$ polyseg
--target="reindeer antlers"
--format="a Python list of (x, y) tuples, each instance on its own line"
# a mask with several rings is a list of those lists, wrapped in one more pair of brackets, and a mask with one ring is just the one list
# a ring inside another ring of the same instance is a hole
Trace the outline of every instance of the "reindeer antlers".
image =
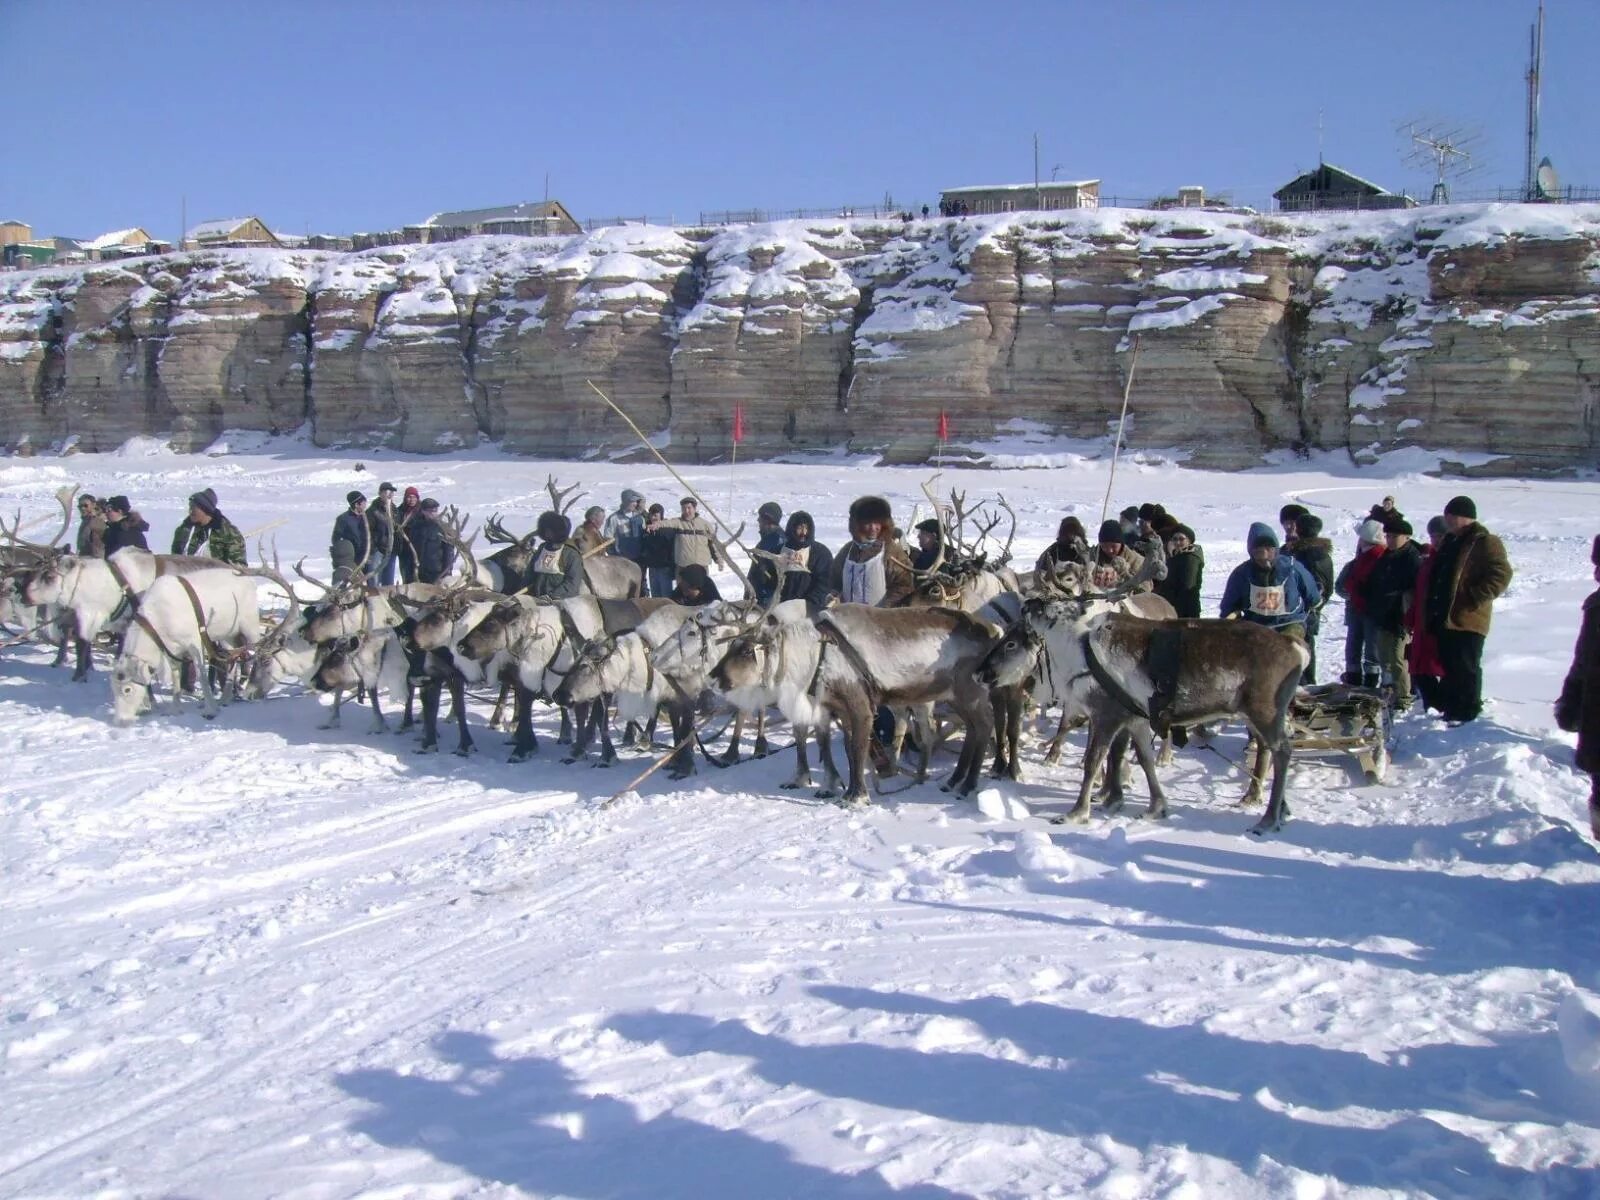
[(581, 483), (576, 483), (565, 488), (561, 488), (557, 483), (552, 473), (547, 478), (546, 489), (551, 497), (553, 507), (555, 511), (564, 516), (586, 493), (578, 492)]
[[(258, 556), (261, 566), (238, 568), (240, 573), (265, 578), (279, 586), (285, 593), (288, 603), (284, 617), (259, 639), (257, 645), (269, 644), (281, 638), (292, 620), (297, 616), (300, 610), (300, 602), (292, 586), (282, 574), (277, 545), (274, 539), (269, 563), (265, 540), (258, 541)], [(301, 563), (297, 563), (295, 569), (299, 572)], [(303, 578), (315, 582), (301, 572)]]
[(475, 557), (470, 550), (470, 542), (475, 539), (476, 533), (469, 537), (465, 537), (465, 528), (470, 518), (470, 514), (461, 514), (456, 506), (452, 506), (442, 514), (438, 521), (444, 540), (460, 552), (469, 567), (464, 577), (468, 585), (473, 586), (479, 585), (479, 569)]

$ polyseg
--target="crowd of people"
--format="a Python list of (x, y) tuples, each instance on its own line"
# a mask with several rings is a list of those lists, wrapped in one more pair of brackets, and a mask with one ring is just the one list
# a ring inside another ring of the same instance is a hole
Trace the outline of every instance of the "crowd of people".
[[(1475, 720), (1482, 711), (1482, 656), (1495, 600), (1508, 588), (1513, 573), (1503, 543), (1481, 523), (1473, 499), (1461, 494), (1427, 520), (1423, 539), (1388, 495), (1354, 526), (1351, 556), (1335, 571), (1335, 545), (1324, 534), (1323, 520), (1300, 504), (1286, 504), (1278, 514), (1279, 531), (1263, 521), (1249, 525), (1246, 559), (1229, 571), (1217, 615), (1258, 623), (1304, 644), (1311, 656), (1302, 682), (1317, 680), (1316, 650), (1323, 610), (1335, 594), (1344, 601), (1343, 683), (1388, 690), (1402, 712), (1418, 701), (1454, 725)], [(920, 521), (909, 546), (882, 496), (862, 496), (850, 504), (846, 544), (835, 553), (818, 541), (812, 515), (767, 500), (757, 508), (756, 556), (748, 577), (759, 601), (803, 600), (813, 615), (835, 601), (883, 606), (902, 605), (916, 589), (917, 573), (937, 568), (944, 551), (939, 520)], [(721, 599), (711, 567), (732, 564), (694, 496), (682, 498), (676, 518), (629, 487), (614, 512), (590, 506), (575, 533), (565, 515), (547, 511), (537, 520), (540, 590), (554, 596), (576, 594), (584, 558), (602, 552), (638, 563), (645, 593), (697, 606)], [(1101, 523), (1092, 544), (1080, 519), (1067, 515), (1034, 567), (1050, 576), (1075, 563), (1096, 591), (1133, 581), (1165, 598), (1181, 618), (1200, 618), (1205, 554), (1194, 531), (1156, 503), (1145, 503)], [(330, 547), (336, 582), (364, 575), (386, 584), (439, 581), (451, 572), (456, 552), (439, 521), (440, 503), (417, 490), (383, 482), (373, 503), (357, 489), (334, 522)], [(1599, 590), (1586, 601), (1580, 637), (1555, 715), (1561, 728), (1579, 733), (1578, 764), (1595, 778), (1590, 814), (1600, 837), (1600, 597)], [(103, 498), (80, 496), (77, 553), (103, 558), (128, 545), (148, 550), (148, 523), (122, 494)], [(170, 551), (245, 565), (245, 537), (221, 509), (209, 487), (190, 496), (188, 513), (173, 533)], [(1145, 559), (1156, 552), (1165, 560), (1161, 578), (1143, 579)], [(1599, 537), (1593, 548), (1596, 580), (1600, 582)]]

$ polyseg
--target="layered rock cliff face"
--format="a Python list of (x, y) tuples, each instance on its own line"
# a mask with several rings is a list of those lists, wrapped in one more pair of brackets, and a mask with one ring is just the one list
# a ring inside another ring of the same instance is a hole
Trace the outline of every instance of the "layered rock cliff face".
[(344, 254), (278, 251), (207, 252), (0, 276), (0, 442), (9, 449), (65, 442), (102, 450), (143, 434), (198, 450), (229, 429), (286, 432), (308, 423), (318, 445), (453, 451), (490, 439), (517, 453), (574, 456), (624, 449), (636, 440), (587, 384), (592, 380), (648, 431), (669, 434), (677, 456), (707, 459), (727, 453), (734, 403), (745, 408), (745, 457), (843, 445), (913, 461), (932, 452), (939, 413), (948, 412), (955, 443), (982, 441), (1020, 421), (1044, 433), (1100, 437), (1115, 420), (1132, 369), (1131, 445), (1184, 448), (1196, 464), (1243, 466), (1278, 448), (1344, 448), (1359, 460), (1409, 445), (1451, 452), (1510, 471), (1594, 464), (1600, 456), (1600, 207), (1461, 206), (1392, 213), (1283, 218), (1118, 210), (918, 222), (812, 221), (703, 230), (621, 227), (569, 239), (490, 238)]

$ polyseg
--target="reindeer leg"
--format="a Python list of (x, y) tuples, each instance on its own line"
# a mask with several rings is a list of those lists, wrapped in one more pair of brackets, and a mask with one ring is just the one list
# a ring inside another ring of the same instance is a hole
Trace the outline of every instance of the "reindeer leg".
[(421, 701), (423, 732), (423, 739), (416, 752), (421, 753), (438, 753), (438, 713), (443, 685), (441, 680), (429, 678), (421, 686)]
[(863, 807), (870, 802), (865, 779), (866, 764), (869, 758), (874, 712), (865, 695), (855, 688), (850, 688), (840, 697), (845, 711), (840, 715), (845, 729), (849, 776), (848, 787), (839, 802), (847, 807)]
[(1292, 749), (1292, 744), (1285, 732), (1278, 740), (1272, 751), (1273, 767), (1273, 777), (1269, 803), (1266, 811), (1256, 825), (1251, 828), (1250, 833), (1259, 836), (1269, 832), (1280, 832), (1289, 813), (1286, 797), (1286, 784)]
[(1242, 807), (1252, 807), (1260, 802), (1263, 794), (1267, 765), (1270, 752), (1265, 739), (1253, 734), (1247, 749), (1253, 752), (1253, 760), (1250, 770), (1250, 779), (1245, 792), (1238, 803)]
[(71, 680), (75, 682), (86, 682), (92, 667), (91, 643), (86, 639), (80, 636), (75, 636), (76, 665)]
[(1109, 739), (1105, 738), (1095, 724), (1091, 722), (1083, 762), (1083, 775), (1078, 801), (1067, 814), (1052, 819), (1052, 823), (1062, 824), (1068, 821), (1087, 823), (1090, 813), (1091, 794), (1108, 748)]
[(1020, 685), (1007, 689), (1006, 708), (1006, 723), (1010, 755), (1008, 778), (1020, 783), (1023, 779), (1021, 752), (1024, 700)]
[(563, 706), (560, 710), (560, 729), (557, 741), (557, 745), (568, 745), (573, 741), (574, 729), (569, 708)]
[(373, 723), (368, 735), (375, 735), (384, 733), (388, 731), (387, 722), (381, 710), (379, 691), (376, 685), (367, 689), (373, 713)]
[(790, 779), (780, 784), (780, 789), (793, 790), (811, 786), (812, 780), (807, 751), (807, 742), (812, 732), (808, 726), (796, 724), (793, 728), (797, 763), (795, 772)]
[(340, 725), (340, 707), (343, 693), (343, 689), (335, 689), (332, 694), (333, 702), (330, 715), (316, 727), (322, 730), (338, 729)]
[(836, 766), (832, 751), (832, 722), (825, 716), (816, 733), (819, 749), (819, 756), (824, 773), (823, 785), (816, 794), (818, 798), (830, 798), (838, 794), (842, 786), (842, 781)]
[(570, 748), (562, 760), (564, 765), (571, 765), (585, 757), (592, 732), (591, 727), (592, 705), (586, 703), (576, 707)]
[(1105, 770), (1102, 807), (1104, 812), (1109, 815), (1120, 812), (1126, 800), (1123, 778), (1123, 770), (1131, 738), (1125, 726), (1117, 730), (1112, 737)]
[(672, 765), (668, 773), (671, 779), (680, 780), (690, 777), (695, 773), (692, 738), (696, 713), (690, 704), (673, 704), (669, 710), (674, 741), (679, 747), (672, 760)]
[(410, 731), (414, 726), (414, 709), (415, 689), (408, 679), (406, 685), (406, 696), (403, 717), (398, 727), (394, 731), (397, 735)]
[(967, 701), (965, 717), (967, 729), (963, 750), (962, 761), (958, 763), (954, 793), (962, 797), (969, 797), (976, 789), (982, 777), (983, 761), (993, 733), (993, 715), (986, 689)]
[(601, 747), (600, 759), (593, 765), (602, 768), (609, 768), (615, 763), (616, 752), (611, 735), (611, 714), (609, 697), (603, 696), (594, 702), (595, 719), (600, 733)]
[(1072, 722), (1064, 711), (1059, 723), (1056, 733), (1047, 748), (1045, 760), (1048, 764), (1055, 765), (1060, 763), (1065, 739), (1069, 730), (1076, 727), (1077, 722)]
[[(508, 680), (502, 679), (497, 699), (488, 723), (488, 729), (497, 731), (504, 729), (504, 720), (507, 696), (515, 692), (514, 685)], [(520, 701), (520, 696), (516, 698)]]
[(202, 716), (207, 720), (215, 720), (218, 712), (215, 693), (210, 672), (205, 663), (197, 663), (195, 669), (202, 683)]
[[(1164, 819), (1168, 814), (1167, 801), (1157, 773), (1153, 742), (1153, 730), (1135, 730), (1133, 741), (1135, 753), (1144, 772), (1150, 796), (1149, 805), (1144, 815), (1148, 819)], [(1170, 738), (1165, 745), (1170, 746)]]
[(737, 764), (740, 760), (740, 753), (739, 749), (743, 734), (743, 727), (746, 715), (742, 712), (736, 712), (729, 741), (724, 753), (715, 760), (718, 765), (725, 767)]
[(458, 672), (452, 672), (448, 680), (453, 710), (458, 728), (458, 745), (454, 753), (458, 756), (465, 757), (476, 748), (467, 726), (467, 707), (465, 701), (465, 680)]
[(755, 734), (752, 752), (755, 758), (760, 759), (769, 755), (770, 750), (765, 731), (767, 711), (763, 708), (755, 715)]
[(513, 750), (508, 761), (515, 763), (523, 762), (537, 752), (537, 740), (531, 724), (531, 708), (533, 700), (533, 693), (519, 685), (513, 687), (514, 699), (514, 729)]

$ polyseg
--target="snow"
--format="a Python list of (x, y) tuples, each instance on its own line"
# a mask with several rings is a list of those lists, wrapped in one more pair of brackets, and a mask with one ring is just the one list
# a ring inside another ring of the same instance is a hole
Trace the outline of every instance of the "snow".
[[(1586, 786), (1549, 714), (1576, 631), (1600, 482), (1427, 479), (1419, 452), (1358, 470), (1332, 454), (1244, 473), (1208, 474), (1145, 456), (1121, 461), (1112, 506), (1157, 498), (1201, 535), (1212, 606), (1252, 521), (1296, 500), (1342, 531), (1386, 492), (1417, 522), (1468, 491), (1518, 570), (1487, 643), (1487, 717), (1459, 730), (1415, 714), (1398, 721), (1389, 784), (1366, 786), (1349, 758), (1297, 759), (1291, 785), (1295, 817), (1279, 838), (1246, 839), (1237, 729), (1180, 754), (1166, 776), (1174, 813), (1164, 824), (1098, 816), (1085, 828), (1048, 825), (1076, 787), (1079, 736), (1055, 769), (1030, 736), (1025, 783), (984, 781), (982, 802), (955, 801), (929, 783), (848, 812), (776, 786), (793, 770), (786, 754), (672, 784), (631, 756), (609, 772), (559, 764), (549, 710), (536, 707), (542, 753), (515, 767), (474, 700), (475, 757), (415, 756), (410, 737), (370, 736), (353, 710), (340, 730), (318, 730), (317, 701), (292, 690), (203, 723), (192, 708), (112, 727), (104, 674), (73, 686), (38, 647), (8, 650), (0, 679), (0, 980), (5, 1088), (0, 1193), (20, 1196), (369, 1197), (538, 1196), (691, 1197), (1589, 1197), (1600, 1161), (1600, 976), (1592, 946), (1600, 857), (1584, 831)], [(0, 469), (5, 508), (41, 517), (68, 478), (96, 494), (127, 492), (163, 541), (194, 489), (212, 485), (241, 529), (274, 523), (282, 559), (327, 576), (326, 534), (347, 490), (388, 478), (523, 529), (542, 507), (539, 477), (577, 478), (608, 507), (625, 485), (668, 500), (682, 490), (658, 465), (538, 462), (495, 456), (372, 459), (229, 435), (202, 458), (143, 444), (122, 454), (7, 460)], [(682, 469), (713, 506), (746, 515), (767, 496), (814, 513), (823, 539), (837, 545), (850, 498), (870, 489), (908, 516), (927, 473), (829, 459)], [(1021, 517), (1015, 556), (1031, 563), (1065, 511), (1097, 519), (1107, 480), (1103, 447), (1047, 441), (1023, 423), (985, 453), (1057, 455), (1049, 469), (942, 477), (974, 497), (1002, 488)], [(1321, 648), (1325, 676), (1339, 651), (1336, 603)]]

